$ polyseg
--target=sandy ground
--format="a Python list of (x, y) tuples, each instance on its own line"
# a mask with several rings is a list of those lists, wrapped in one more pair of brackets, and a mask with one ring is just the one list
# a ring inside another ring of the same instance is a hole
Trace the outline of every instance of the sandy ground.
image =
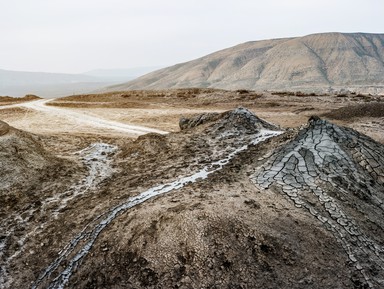
[(167, 132), (159, 130), (148, 128), (143, 126), (139, 126), (130, 124), (125, 124), (101, 118), (102, 117), (93, 116), (67, 109), (59, 108), (53, 106), (49, 106), (45, 105), (51, 100), (40, 100), (24, 103), (19, 106), (41, 112), (46, 115), (54, 115), (58, 119), (64, 119), (71, 122), (76, 123), (80, 126), (84, 125), (94, 127), (99, 129), (108, 130), (112, 130), (133, 135), (140, 135), (153, 132), (163, 134)]
[[(363, 105), (370, 103), (383, 102), (383, 97), (368, 96), (364, 97), (352, 95), (340, 97), (336, 96), (299, 96), (273, 93), (237, 92), (214, 90), (191, 90), (157, 91), (140, 91), (109, 93), (109, 94), (73, 96), (54, 100), (39, 100), (32, 102), (27, 102), (0, 107), (0, 119), (17, 128), (39, 134), (49, 135), (58, 134), (66, 135), (70, 134), (93, 135), (118, 137), (122, 135), (133, 138), (148, 132), (174, 132), (179, 131), (178, 121), (182, 116), (187, 117), (204, 112), (221, 112), (242, 106), (248, 108), (261, 118), (285, 128), (293, 128), (305, 124), (311, 115), (321, 115), (350, 106)], [(340, 125), (345, 125), (351, 127), (372, 137), (379, 142), (384, 142), (384, 115), (380, 117), (355, 117), (346, 113), (346, 117), (339, 119), (331, 116), (326, 118)]]
[[(0, 109), (1, 118), (16, 128), (34, 133), (41, 134), (88, 134), (112, 136), (127, 136), (133, 138), (151, 132), (163, 134), (168, 133), (162, 130), (143, 126), (121, 121), (117, 118), (100, 117), (97, 113), (90, 113), (83, 110), (56, 108), (58, 107), (44, 105), (51, 100), (38, 100), (30, 102), (18, 104), (14, 104), (7, 106), (2, 106)], [(108, 113), (114, 113), (110, 111)]]

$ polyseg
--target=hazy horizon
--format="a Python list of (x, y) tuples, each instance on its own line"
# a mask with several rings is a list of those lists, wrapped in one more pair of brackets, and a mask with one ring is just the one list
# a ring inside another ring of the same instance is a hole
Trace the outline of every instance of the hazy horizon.
[(85, 0), (81, 1), (67, 0), (57, 0), (53, 1), (41, 0), (32, 1), (20, 0), (0, 4), (2, 15), (0, 19), (0, 31), (2, 36), (2, 45), (0, 57), (0, 69), (19, 71), (33, 71), (63, 73), (82, 73), (98, 69), (123, 69), (141, 67), (166, 66), (191, 60), (228, 47), (249, 41), (300, 36), (316, 33), (333, 32), (351, 32), (383, 33), (377, 29), (384, 27), (381, 15), (384, 8), (384, 2), (378, 0), (338, 1), (313, 1), (295, 0), (291, 1), (277, 0), (259, 3), (250, 0), (240, 1), (182, 1), (169, 0), (158, 2), (151, 0), (128, 2), (121, 0)]

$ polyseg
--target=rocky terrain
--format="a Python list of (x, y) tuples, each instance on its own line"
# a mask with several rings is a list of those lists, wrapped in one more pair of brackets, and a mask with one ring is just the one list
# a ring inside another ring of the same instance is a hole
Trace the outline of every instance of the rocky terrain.
[(148, 74), (129, 82), (119, 85), (108, 87), (106, 91), (138, 89), (163, 89), (168, 88), (203, 87), (227, 89), (275, 90), (329, 92), (346, 90), (365, 93), (384, 94), (384, 34), (352, 33), (324, 33), (300, 37), (249, 42), (216, 52), (198, 59), (168, 67)]
[[(2, 206), (0, 210), (0, 288), (324, 288), (382, 288), (384, 284), (383, 224), (384, 196), (384, 145), (350, 128), (340, 126), (318, 117), (310, 117), (304, 126), (287, 128), (265, 121), (244, 107), (227, 111), (184, 116), (179, 123), (180, 131), (167, 134), (148, 133), (132, 140), (110, 135), (89, 136), (74, 134), (72, 138), (26, 133), (2, 123), (0, 127), (1, 165), (25, 170), (21, 182), (35, 185), (22, 187), (11, 184), (9, 180), (17, 180), (10, 170), (1, 173), (1, 183), (10, 185), (1, 187)], [(86, 107), (90, 97), (84, 97), (80, 102)], [(56, 103), (64, 108), (71, 99)], [(348, 106), (340, 105), (336, 108), (344, 111), (348, 111)], [(252, 102), (261, 96), (242, 100)], [(33, 158), (26, 158), (24, 154), (32, 154)], [(375, 116), (374, 121), (380, 121), (380, 116)]]

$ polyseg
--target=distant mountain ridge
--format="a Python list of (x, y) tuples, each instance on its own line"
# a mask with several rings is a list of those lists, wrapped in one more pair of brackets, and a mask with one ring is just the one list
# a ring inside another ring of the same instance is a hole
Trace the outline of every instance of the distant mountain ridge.
[(20, 97), (29, 94), (36, 94), (45, 97), (58, 97), (91, 91), (107, 85), (113, 84), (114, 82), (91, 76), (80, 74), (53, 73), (41, 72), (36, 72), (14, 71), (0, 69), (0, 95), (7, 96), (5, 95)]
[(83, 75), (91, 76), (114, 81), (127, 81), (138, 77), (164, 67), (165, 66), (151, 66), (149, 67), (139, 67), (123, 69), (97, 69), (93, 70), (83, 73)]
[(27, 84), (46, 84), (57, 83), (80, 82), (93, 82), (98, 80), (91, 76), (79, 74), (58, 73), (38, 72), (15, 71), (9, 70), (0, 69), (0, 85), (19, 85), (20, 83)]
[(36, 94), (45, 97), (58, 97), (91, 92), (109, 85), (115, 84), (133, 79), (139, 76), (154, 70), (159, 67), (139, 67), (127, 69), (99, 69), (80, 74), (59, 73), (37, 72), (15, 71), (0, 69), (0, 96), (6, 96), (6, 95), (19, 97), (28, 94)]
[(158, 70), (123, 84), (111, 86), (105, 90), (155, 89), (192, 87), (206, 87), (228, 89), (277, 90), (305, 90), (317, 91), (347, 89), (360, 92), (384, 93), (384, 34), (352, 33), (324, 33), (298, 37), (248, 42), (210, 54), (201, 58)]

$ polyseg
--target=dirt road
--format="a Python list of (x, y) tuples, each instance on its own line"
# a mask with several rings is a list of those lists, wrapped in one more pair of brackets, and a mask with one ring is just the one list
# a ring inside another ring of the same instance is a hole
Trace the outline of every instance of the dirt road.
[(81, 125), (104, 129), (108, 129), (132, 135), (140, 135), (152, 132), (162, 134), (166, 134), (167, 132), (160, 130), (136, 125), (126, 124), (97, 117), (74, 111), (68, 108), (65, 109), (52, 106), (46, 105), (51, 99), (42, 99), (35, 101), (22, 103), (10, 106), (6, 106), (2, 107), (4, 109), (12, 107), (13, 108), (18, 107), (30, 109), (50, 116), (56, 118), (64, 118), (69, 120), (78, 126)]

